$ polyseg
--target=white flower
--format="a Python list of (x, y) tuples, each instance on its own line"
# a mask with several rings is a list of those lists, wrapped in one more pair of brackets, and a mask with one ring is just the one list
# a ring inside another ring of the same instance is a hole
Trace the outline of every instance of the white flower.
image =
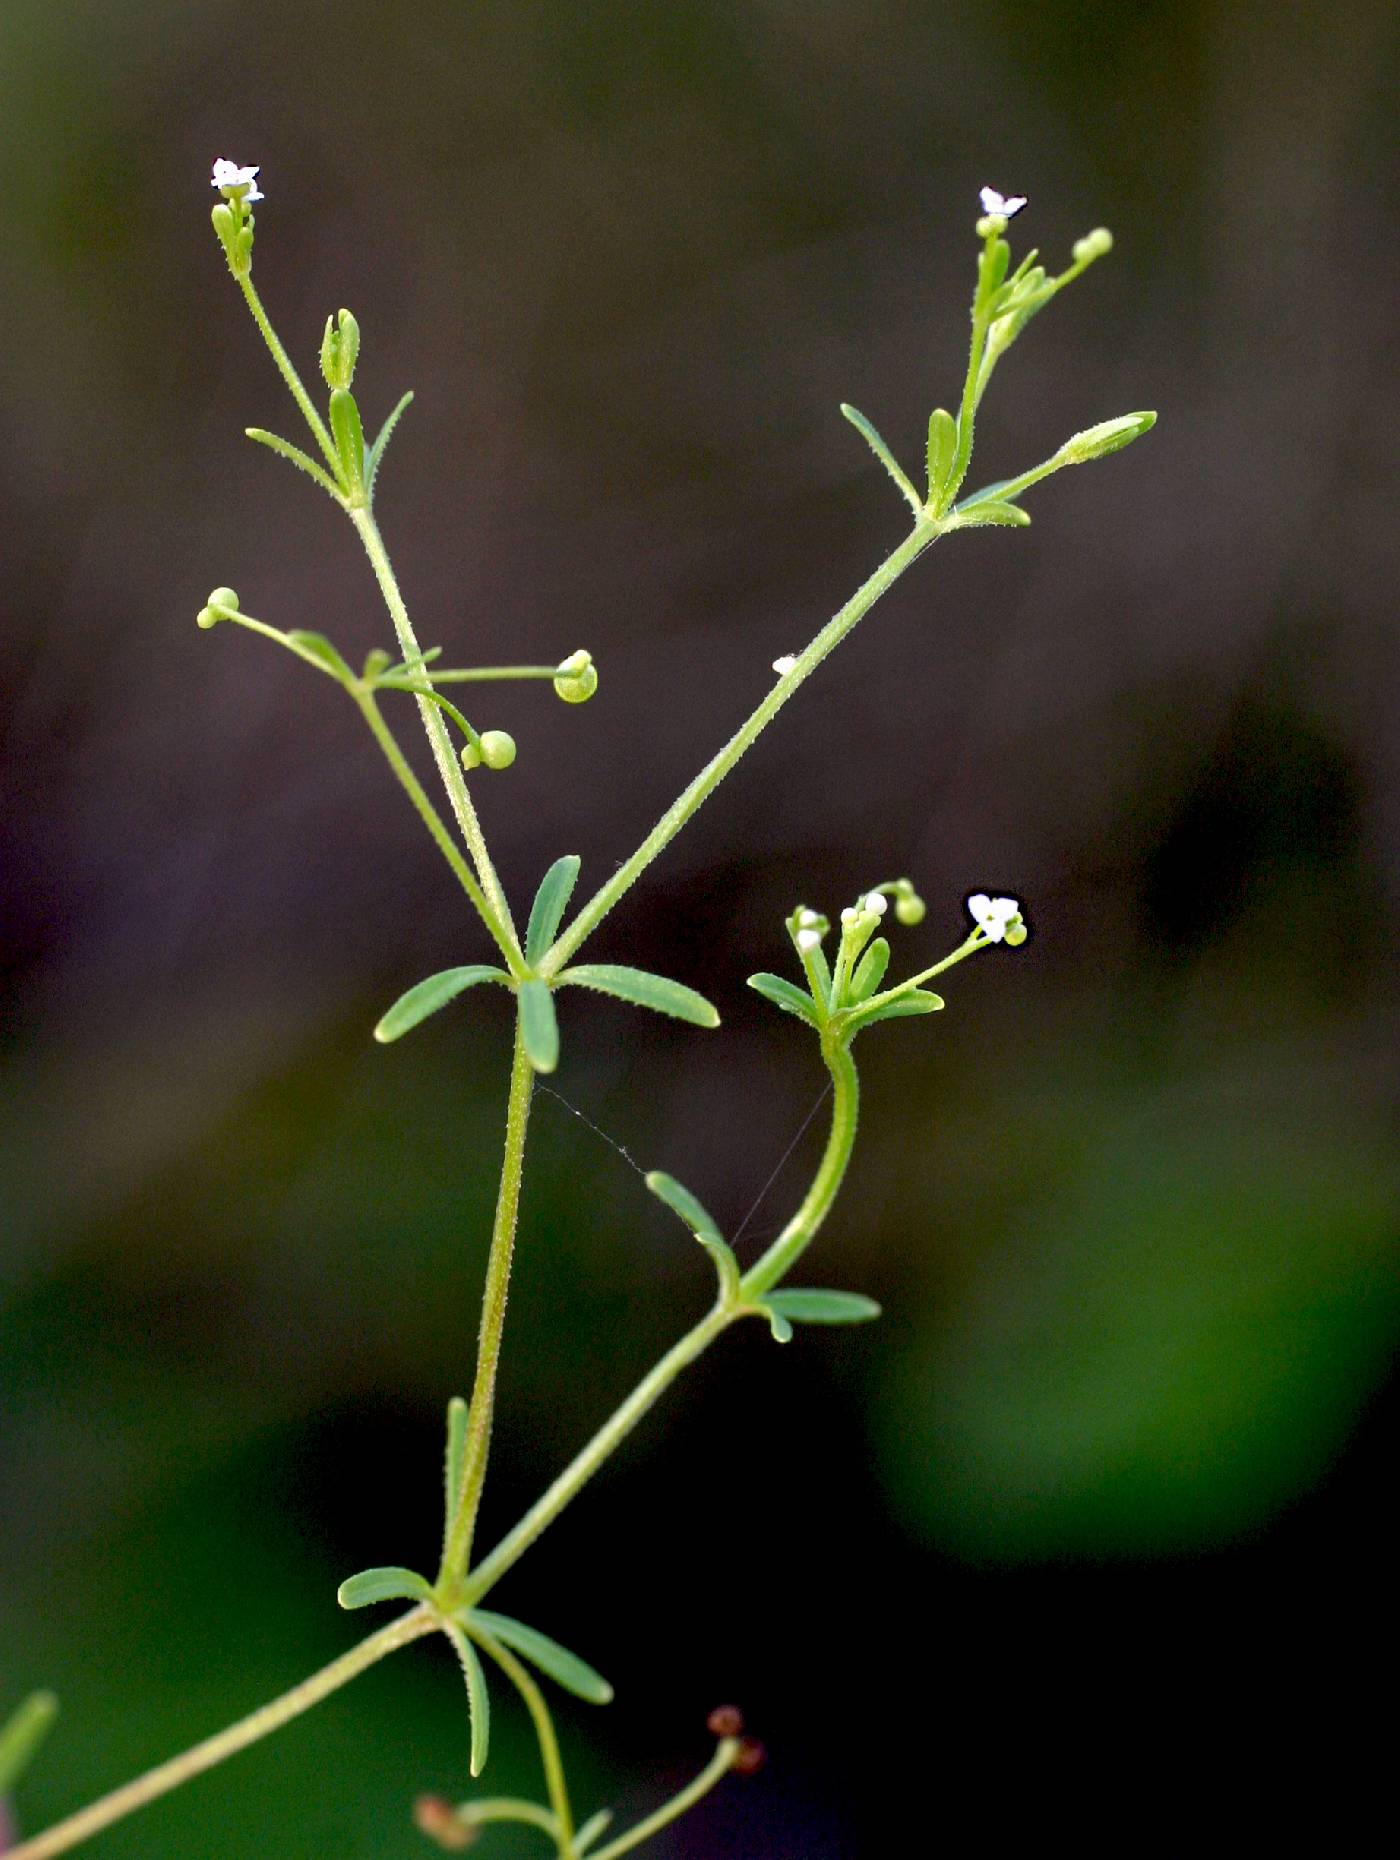
[(795, 939), (797, 948), (801, 953), (806, 954), (813, 952), (819, 947), (821, 940), (820, 932), (814, 928), (803, 928), (798, 931)]
[(865, 913), (872, 913), (878, 916), (883, 916), (888, 908), (888, 898), (881, 893), (873, 892), (865, 897), (862, 908)]
[(248, 189), (242, 198), (250, 203), (266, 198), (256, 185), (256, 178), (260, 171), (259, 166), (241, 166), (224, 158), (217, 158), (213, 164), (211, 185), (219, 190)]
[(1026, 206), (1028, 197), (1015, 195), (1005, 196), (995, 189), (985, 185), (980, 191), (980, 199), (984, 214), (990, 216), (996, 216), (1009, 220)]
[(985, 894), (975, 894), (967, 900), (967, 909), (989, 941), (1000, 942), (1005, 939), (1009, 925), (1020, 916), (1021, 908), (1017, 900), (1007, 897), (992, 898)]
[(772, 670), (780, 676), (785, 676), (793, 671), (797, 662), (796, 655), (787, 654), (776, 658), (772, 663)]

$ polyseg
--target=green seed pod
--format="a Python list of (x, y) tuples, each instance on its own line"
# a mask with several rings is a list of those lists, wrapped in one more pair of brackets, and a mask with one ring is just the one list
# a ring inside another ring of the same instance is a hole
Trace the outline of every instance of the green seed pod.
[(895, 905), (895, 916), (902, 925), (912, 927), (922, 922), (926, 914), (926, 903), (916, 892), (911, 882), (904, 878), (897, 882)]
[(1072, 254), (1076, 263), (1086, 263), (1106, 254), (1113, 248), (1113, 236), (1107, 228), (1100, 227), (1074, 243)]
[(573, 653), (558, 666), (553, 681), (553, 688), (557, 696), (567, 703), (575, 704), (584, 702), (596, 692), (598, 685), (598, 675), (590, 654), (582, 648)]
[(238, 610), (240, 605), (238, 595), (233, 589), (226, 586), (218, 586), (208, 596), (207, 604), (212, 607), (223, 607)]
[(1008, 947), (1016, 947), (1024, 943), (1028, 936), (1028, 928), (1021, 918), (1017, 917), (1009, 922), (1006, 927), (1003, 940)]
[(470, 772), (482, 766), (483, 758), (475, 743), (470, 741), (461, 748), (460, 759), (465, 770)]
[(1057, 456), (1066, 464), (1081, 464), (1107, 455), (1128, 445), (1151, 429), (1158, 417), (1154, 411), (1141, 411), (1106, 421), (1072, 435), (1062, 446)]
[(517, 752), (514, 740), (508, 733), (498, 730), (488, 730), (480, 735), (480, 750), (481, 758), (487, 767), (496, 770), (508, 768), (515, 761)]

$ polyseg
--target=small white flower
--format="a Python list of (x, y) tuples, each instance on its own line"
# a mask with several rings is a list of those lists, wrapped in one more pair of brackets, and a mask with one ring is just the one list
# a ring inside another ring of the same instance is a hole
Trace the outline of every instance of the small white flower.
[(821, 940), (820, 932), (814, 928), (803, 928), (798, 931), (795, 939), (798, 950), (804, 954), (811, 953), (819, 947)]
[(241, 166), (224, 158), (217, 158), (213, 164), (211, 185), (217, 189), (226, 190), (245, 187), (248, 191), (241, 197), (248, 203), (263, 200), (265, 196), (256, 185), (256, 178), (260, 171), (259, 166)]
[(997, 216), (1009, 220), (1027, 205), (1028, 197), (1015, 195), (1005, 196), (995, 189), (985, 185), (980, 191), (980, 199), (984, 214), (990, 216)]
[(772, 663), (772, 670), (780, 676), (785, 676), (793, 671), (797, 662), (796, 655), (787, 654), (776, 658)]
[(888, 909), (888, 899), (884, 894), (873, 892), (864, 899), (862, 908), (865, 913), (871, 913), (882, 917)]
[(967, 900), (967, 908), (979, 927), (991, 942), (1003, 942), (1010, 922), (1020, 916), (1020, 906), (1017, 900), (1007, 897), (992, 898), (985, 894), (975, 894)]

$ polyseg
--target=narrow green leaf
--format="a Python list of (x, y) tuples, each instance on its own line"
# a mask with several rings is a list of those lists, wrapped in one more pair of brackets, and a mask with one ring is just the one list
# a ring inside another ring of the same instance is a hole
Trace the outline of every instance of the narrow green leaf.
[(449, 1399), (448, 1412), (447, 1441), (445, 1459), (445, 1494), (447, 1527), (449, 1531), (456, 1516), (460, 1495), (460, 1484), (469, 1411), (468, 1403), (463, 1397), (455, 1396)]
[(582, 1858), (613, 1821), (613, 1812), (607, 1809), (601, 1809), (588, 1819), (577, 1831), (574, 1842), (575, 1853)]
[(982, 502), (999, 500), (999, 495), (1012, 480), (1008, 479), (990, 483), (962, 500), (957, 507), (959, 513), (964, 513)]
[(502, 1642), (552, 1678), (562, 1687), (587, 1702), (603, 1706), (614, 1697), (613, 1688), (595, 1669), (548, 1636), (516, 1619), (484, 1610), (473, 1610), (468, 1619), (479, 1624), (488, 1635)]
[(890, 957), (890, 946), (886, 938), (876, 937), (869, 946), (857, 966), (849, 988), (849, 998), (853, 1004), (867, 1000), (877, 991), (886, 971)]
[(366, 456), (365, 477), (367, 492), (372, 493), (382, 457), (399, 419), (414, 397), (413, 391), (408, 391), (403, 396), (384, 423)]
[(928, 494), (931, 501), (944, 489), (951, 474), (956, 453), (957, 439), (957, 424), (947, 409), (936, 408), (930, 416), (927, 447)]
[(446, 1621), (444, 1628), (456, 1652), (464, 1674), (468, 1696), (471, 1736), (469, 1769), (473, 1777), (480, 1775), (485, 1766), (489, 1749), (490, 1703), (484, 1674), (477, 1651), (463, 1630), (456, 1622)]
[(699, 1239), (706, 1241), (722, 1241), (722, 1234), (717, 1224), (696, 1196), (673, 1177), (663, 1171), (650, 1171), (644, 1178), (649, 1190), (674, 1211)]
[(556, 1069), (559, 1056), (559, 1033), (554, 1005), (548, 985), (544, 981), (530, 980), (520, 984), (519, 997), (522, 1036), (526, 1055), (532, 1068), (539, 1073), (551, 1073)]
[(381, 1043), (389, 1043), (399, 1038), (470, 987), (488, 980), (509, 983), (509, 978), (504, 971), (489, 965), (468, 965), (439, 972), (425, 979), (402, 995), (380, 1020), (374, 1030), (374, 1038)]
[(861, 434), (917, 514), (922, 516), (923, 502), (881, 436), (870, 421), (853, 406), (842, 402), (840, 411)]
[(721, 1293), (727, 1302), (738, 1298), (741, 1276), (738, 1262), (732, 1250), (724, 1240), (717, 1225), (699, 1199), (674, 1178), (664, 1172), (652, 1171), (644, 1177), (647, 1187), (677, 1213), (711, 1257), (718, 1275)]
[(27, 1769), (50, 1730), (59, 1710), (57, 1697), (51, 1691), (35, 1691), (25, 1700), (0, 1729), (0, 1797), (6, 1795)]
[(778, 1342), (784, 1344), (790, 1341), (793, 1335), (792, 1325), (788, 1318), (770, 1302), (761, 1302), (756, 1308), (769, 1322), (772, 1337)]
[(310, 659), (340, 682), (353, 682), (354, 675), (334, 644), (322, 634), (302, 629), (291, 629), (285, 636), (287, 641), (303, 658)]
[(299, 448), (264, 429), (249, 428), (244, 430), (247, 437), (267, 447), (313, 478), (341, 507), (345, 508), (345, 499), (340, 488), (324, 469)]
[(944, 1007), (943, 999), (930, 991), (915, 990), (882, 1006), (856, 1015), (849, 1024), (853, 1033), (881, 1021), (928, 1014)]
[(747, 978), (747, 985), (782, 1009), (795, 1015), (814, 1028), (818, 1025), (813, 1003), (809, 995), (785, 979), (768, 972), (761, 972)]
[(1009, 527), (1028, 527), (1031, 522), (1030, 516), (1016, 505), (988, 499), (968, 507), (960, 507), (955, 513), (959, 520), (958, 527), (1004, 526)]
[(350, 389), (338, 388), (330, 394), (329, 407), (330, 424), (347, 490), (352, 496), (364, 490), (365, 452), (363, 432), (358, 406)]
[(881, 1316), (881, 1307), (873, 1300), (863, 1295), (841, 1291), (792, 1288), (775, 1291), (768, 1296), (768, 1305), (794, 1323), (829, 1324), (848, 1324), (868, 1321)]
[(553, 943), (578, 877), (581, 862), (577, 855), (566, 855), (552, 864), (542, 880), (532, 905), (527, 928), (525, 951), (527, 961), (532, 965), (538, 963)]
[(558, 982), (579, 984), (701, 1027), (712, 1028), (720, 1025), (720, 1017), (712, 1005), (695, 991), (668, 978), (625, 966), (592, 964), (576, 966), (561, 972)]
[(343, 1582), (337, 1592), (338, 1603), (343, 1609), (351, 1610), (388, 1600), (426, 1600), (432, 1595), (431, 1587), (423, 1577), (412, 1570), (391, 1566), (365, 1569)]

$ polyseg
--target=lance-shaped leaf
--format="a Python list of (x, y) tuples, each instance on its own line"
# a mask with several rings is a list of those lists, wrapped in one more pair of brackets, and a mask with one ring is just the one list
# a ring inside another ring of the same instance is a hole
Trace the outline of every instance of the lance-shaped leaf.
[(585, 1822), (577, 1831), (574, 1842), (575, 1853), (581, 1857), (586, 1854), (591, 1847), (610, 1825), (613, 1819), (613, 1812), (607, 1809), (600, 1809)]
[(954, 513), (957, 519), (957, 527), (980, 527), (987, 526), (1028, 527), (1031, 522), (1030, 515), (1016, 505), (992, 499), (978, 502), (974, 505), (959, 507)]
[(374, 1038), (381, 1043), (393, 1042), (469, 988), (481, 982), (492, 980), (508, 984), (510, 978), (504, 971), (489, 965), (469, 965), (438, 972), (408, 990), (385, 1014), (374, 1029)]
[(839, 410), (863, 436), (917, 515), (923, 515), (922, 500), (873, 424), (857, 408), (843, 402)]
[(951, 475), (957, 449), (957, 424), (947, 409), (936, 408), (930, 417), (928, 432), (927, 455), (928, 495), (932, 502), (945, 488)]
[(701, 1027), (712, 1028), (720, 1025), (720, 1017), (712, 1005), (697, 992), (668, 978), (626, 966), (590, 964), (575, 966), (563, 971), (558, 978), (558, 982), (582, 985)]
[(574, 1695), (590, 1703), (601, 1705), (611, 1702), (614, 1694), (612, 1685), (586, 1662), (543, 1633), (513, 1618), (477, 1608), (467, 1618), (470, 1623), (478, 1625), (489, 1636), (511, 1648)]
[(519, 1004), (521, 1032), (526, 1058), (537, 1073), (552, 1073), (557, 1066), (559, 1055), (559, 1036), (556, 1012), (548, 985), (539, 979), (522, 982), (519, 989)]
[(645, 1176), (646, 1187), (676, 1213), (710, 1254), (717, 1270), (721, 1292), (727, 1302), (739, 1297), (740, 1271), (735, 1255), (723, 1238), (717, 1224), (696, 1196), (670, 1175), (660, 1171), (651, 1171)]
[(311, 660), (342, 683), (353, 682), (354, 676), (340, 652), (327, 637), (317, 632), (293, 628), (286, 633), (287, 642), (304, 658)]
[(447, 1527), (449, 1532), (457, 1514), (469, 1412), (468, 1404), (464, 1398), (455, 1395), (449, 1400), (448, 1411), (447, 1443), (445, 1457), (445, 1499)]
[(413, 391), (408, 391), (403, 396), (386, 420), (374, 442), (367, 452), (365, 462), (365, 480), (367, 492), (372, 495), (377, 474), (383, 455), (400, 417), (414, 397)]
[(525, 948), (526, 959), (532, 966), (538, 963), (553, 943), (578, 877), (581, 861), (575, 854), (559, 858), (549, 869), (542, 880), (532, 905), (527, 928)]
[(768, 1295), (767, 1302), (770, 1310), (776, 1311), (793, 1323), (846, 1324), (869, 1321), (881, 1316), (881, 1307), (873, 1300), (863, 1295), (833, 1290), (792, 1288), (774, 1291)]
[(299, 448), (265, 429), (249, 428), (244, 430), (247, 437), (267, 447), (313, 478), (341, 507), (345, 508), (345, 499), (340, 489), (326, 471)]
[(759, 972), (747, 978), (747, 985), (780, 1008), (801, 1018), (810, 1026), (816, 1028), (818, 1023), (812, 1000), (809, 995), (785, 979), (768, 972)]
[(365, 450), (362, 426), (357, 404), (350, 390), (338, 387), (330, 394), (329, 407), (330, 425), (346, 486), (352, 497), (364, 491)]
[(343, 1609), (354, 1610), (383, 1601), (402, 1600), (424, 1601), (431, 1597), (432, 1587), (422, 1576), (411, 1570), (394, 1566), (367, 1568), (343, 1582), (337, 1592), (338, 1603)]
[(854, 1015), (848, 1024), (851, 1035), (879, 1021), (923, 1015), (942, 1009), (945, 1004), (942, 998), (931, 991), (914, 990), (878, 1007)]
[(6, 1795), (27, 1769), (47, 1735), (58, 1713), (58, 1700), (51, 1691), (38, 1691), (31, 1694), (0, 1728), (0, 1797)]
[(868, 947), (857, 966), (849, 988), (849, 998), (855, 1004), (869, 999), (877, 990), (887, 968), (890, 957), (890, 946), (886, 938), (878, 937)]
[(478, 1654), (463, 1630), (455, 1621), (445, 1621), (444, 1628), (456, 1652), (463, 1671), (467, 1689), (471, 1728), (470, 1759), (469, 1766), (472, 1777), (480, 1775), (486, 1763), (489, 1748), (490, 1706), (485, 1677)]

